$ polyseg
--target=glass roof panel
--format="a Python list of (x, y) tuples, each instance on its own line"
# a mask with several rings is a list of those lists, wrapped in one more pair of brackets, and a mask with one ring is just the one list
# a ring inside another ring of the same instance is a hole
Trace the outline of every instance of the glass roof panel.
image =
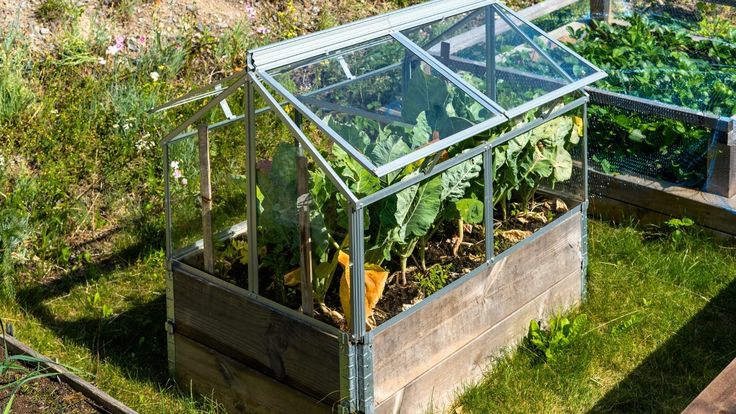
[(406, 30), (402, 33), (480, 90), (506, 110), (510, 110), (598, 72), (595, 68), (568, 50), (551, 41), (539, 30), (502, 8), (491, 5)]
[(307, 61), (268, 71), (269, 75), (335, 131), (342, 139), (338, 143), (349, 152), (360, 154), (374, 171), (390, 163), (394, 166), (395, 162), (426, 151), (416, 152), (434, 143), (443, 140), (485, 121), (498, 118), (501, 123), (505, 118), (486, 104), (481, 103), (439, 73), (392, 37), (386, 36)]

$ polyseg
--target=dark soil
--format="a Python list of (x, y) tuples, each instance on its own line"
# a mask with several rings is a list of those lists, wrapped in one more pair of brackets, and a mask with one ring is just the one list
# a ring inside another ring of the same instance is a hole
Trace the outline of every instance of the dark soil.
[[(383, 263), (382, 267), (391, 271), (381, 299), (374, 310), (373, 321), (376, 327), (411, 307), (436, 291), (467, 274), (485, 261), (485, 231), (482, 225), (465, 225), (463, 239), (458, 243), (458, 233), (457, 222), (447, 222), (436, 229), (424, 249), (424, 266), (419, 255), (422, 247), (418, 246), (408, 264), (405, 285), (401, 284), (400, 264), (394, 261)], [(529, 209), (522, 209), (515, 205), (511, 205), (506, 218), (502, 218), (500, 212), (496, 212), (494, 222), (494, 251), (497, 255), (530, 236), (568, 210), (567, 204), (562, 200), (539, 197), (533, 202)], [(339, 265), (325, 300), (327, 309), (315, 309), (315, 318), (347, 331), (338, 292), (342, 272)], [(286, 288), (286, 301), (277, 290), (274, 279), (261, 271), (261, 295), (292, 308), (299, 308), (300, 295), (297, 289)], [(242, 287), (246, 287), (247, 266), (235, 263), (228, 267), (223, 279)], [(191, 263), (196, 267), (202, 263)], [(452, 254), (456, 248), (458, 254)]]
[[(49, 377), (33, 380), (20, 387), (16, 393), (11, 412), (19, 414), (65, 414), (70, 413), (97, 414), (103, 411), (97, 409), (96, 404), (55, 377)], [(12, 370), (0, 376), (0, 387), (29, 376), (44, 372), (42, 367), (26, 365), (26, 370)], [(16, 387), (12, 386), (7, 389), (0, 390), (0, 411), (4, 410)], [(0, 340), (0, 366), (4, 363), (3, 359), (5, 354), (2, 342)]]

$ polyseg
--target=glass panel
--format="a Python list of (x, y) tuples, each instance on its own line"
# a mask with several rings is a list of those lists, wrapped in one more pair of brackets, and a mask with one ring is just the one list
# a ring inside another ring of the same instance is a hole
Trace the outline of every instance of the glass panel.
[(172, 248), (174, 252), (180, 249), (194, 245), (202, 236), (201, 206), (199, 184), (199, 160), (198, 141), (196, 135), (168, 144), (169, 160), (167, 170), (170, 186), (169, 191), (171, 211), (171, 226)]
[(432, 294), (481, 265), (485, 262), (484, 189), (482, 156), (477, 156), (367, 207), (367, 223), (365, 235), (366, 263), (381, 266), (388, 273), (392, 288), (387, 288), (375, 309), (376, 322), (380, 324)]
[(335, 52), (319, 61), (312, 61), (271, 72), (274, 78), (323, 119), (345, 140), (348, 145), (372, 164), (379, 167), (434, 142), (445, 138), (498, 115), (487, 110), (479, 103), (439, 74), (391, 37), (383, 37), (356, 47)]
[(581, 204), (585, 198), (584, 179), (584, 124), (582, 114), (582, 107), (554, 119), (520, 136), (495, 147), (493, 151), (494, 172), (493, 177), (494, 229), (494, 252), (499, 254), (528, 237), (571, 209)]
[[(467, 81), (506, 109), (510, 109), (560, 88), (570, 82), (560, 71), (567, 73), (574, 81), (594, 73), (592, 67), (551, 42), (538, 31), (510, 14), (502, 13), (509, 21), (501, 17), (502, 12), (491, 6), (464, 13), (404, 31), (405, 35), (459, 74)], [(489, 33), (486, 29), (486, 21), (494, 23)], [(495, 31), (494, 42), (489, 44), (489, 35)], [(495, 71), (489, 74), (487, 68), (495, 64)], [(559, 70), (552, 62), (561, 65)]]
[[(239, 286), (247, 287), (248, 246), (247, 241), (247, 182), (246, 177), (247, 169), (245, 145), (246, 141), (246, 124), (242, 121), (209, 132), (213, 213), (212, 214), (215, 252), (215, 274)], [(242, 94), (237, 95), (242, 102)]]
[(572, 54), (567, 50), (551, 41), (541, 32), (512, 14), (503, 12), (499, 10), (499, 13), (508, 18), (527, 38), (531, 39), (534, 43), (553, 63), (557, 65), (574, 81), (582, 79), (593, 74), (597, 71), (592, 66)]

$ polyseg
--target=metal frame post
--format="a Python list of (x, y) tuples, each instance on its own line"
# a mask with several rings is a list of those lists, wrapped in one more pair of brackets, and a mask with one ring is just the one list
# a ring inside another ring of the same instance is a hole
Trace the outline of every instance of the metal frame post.
[(493, 178), (495, 173), (492, 154), (494, 147), (490, 145), (483, 154), (484, 187), (485, 229), (485, 237), (486, 263), (493, 263), (495, 260), (494, 237), (493, 202)]
[(365, 298), (364, 251), (363, 227), (364, 225), (363, 209), (350, 206), (349, 210), (350, 218), (349, 226), (350, 238), (350, 304), (351, 317), (350, 322), (351, 328), (352, 340), (358, 343), (362, 341), (366, 332), (365, 323), (366, 319)]
[(496, 36), (495, 13), (495, 8), (489, 5), (486, 9), (485, 21), (486, 26), (486, 78), (487, 94), (492, 101), (497, 101), (496, 68), (496, 63), (495, 59), (496, 51)]
[(582, 224), (582, 233), (581, 248), (582, 264), (581, 299), (586, 300), (588, 292), (587, 286), (588, 256), (588, 217), (587, 212), (589, 204), (589, 183), (588, 170), (589, 166), (588, 155), (588, 103), (583, 104), (583, 124), (582, 151), (583, 163), (583, 176), (584, 200), (581, 207), (583, 215)]
[(254, 293), (258, 294), (259, 290), (258, 282), (258, 245), (257, 238), (258, 204), (256, 182), (257, 178), (256, 165), (256, 133), (255, 124), (256, 120), (255, 109), (255, 99), (252, 81), (249, 79), (246, 83), (245, 103), (246, 113), (245, 121), (246, 123), (246, 143), (247, 181), (247, 210), (248, 208), (247, 221), (248, 229), (247, 234), (247, 238), (249, 249), (248, 278), (248, 290)]
[(172, 264), (173, 256), (172, 214), (171, 207), (170, 168), (170, 152), (168, 144), (163, 144), (163, 150), (165, 202), (166, 230), (166, 308), (166, 317), (165, 328), (167, 339), (167, 358), (169, 374), (173, 377), (175, 374), (176, 360), (174, 330), (175, 324), (174, 292)]

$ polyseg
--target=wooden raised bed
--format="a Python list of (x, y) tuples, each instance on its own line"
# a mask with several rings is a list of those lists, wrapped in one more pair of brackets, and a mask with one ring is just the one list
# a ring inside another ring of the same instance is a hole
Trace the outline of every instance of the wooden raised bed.
[[(480, 267), (367, 334), (364, 344), (351, 344), (346, 333), (202, 272), (179, 260), (172, 263), (174, 321), (171, 325), (174, 352), (169, 356), (178, 380), (205, 395), (213, 395), (235, 413), (321, 413), (349, 411), (347, 401), (363, 398), (375, 413), (415, 413), (430, 408), (442, 409), (449, 406), (462, 385), (479, 379), (495, 354), (516, 342), (525, 335), (529, 321), (566, 309), (580, 301), (584, 287), (584, 266), (586, 254), (584, 206), (575, 208), (529, 238), (498, 256), (493, 265)], [(362, 353), (364, 378), (356, 378), (353, 355)]]
[(12, 336), (8, 335), (2, 336), (0, 333), (0, 344), (7, 346), (7, 350), (10, 355), (21, 355), (28, 356), (43, 361), (41, 365), (45, 368), (45, 372), (53, 372), (58, 373), (58, 376), (53, 376), (90, 400), (95, 403), (94, 408), (101, 413), (118, 414), (136, 414), (136, 411), (126, 406), (103, 391), (57, 364), (48, 358), (38, 353)]

